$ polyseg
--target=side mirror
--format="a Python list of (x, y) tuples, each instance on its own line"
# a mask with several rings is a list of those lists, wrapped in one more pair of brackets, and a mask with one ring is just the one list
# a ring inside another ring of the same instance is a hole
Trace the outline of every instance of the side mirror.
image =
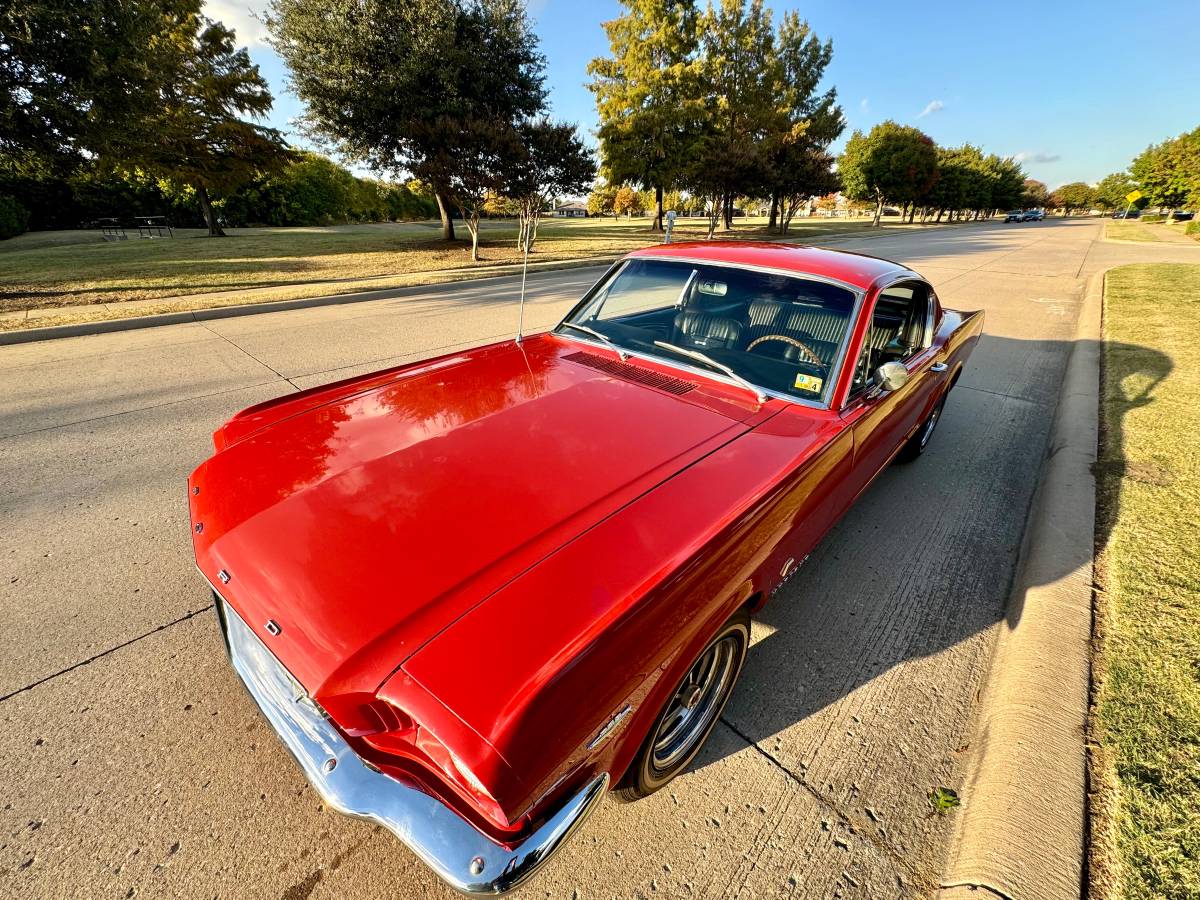
[(878, 367), (873, 375), (876, 383), (882, 391), (887, 392), (896, 391), (905, 385), (909, 378), (909, 373), (902, 363), (894, 361), (889, 361)]

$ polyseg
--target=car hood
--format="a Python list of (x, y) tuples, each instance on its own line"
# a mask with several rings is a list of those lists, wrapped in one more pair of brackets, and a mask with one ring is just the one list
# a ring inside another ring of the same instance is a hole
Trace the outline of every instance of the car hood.
[[(221, 451), (195, 471), (189, 484), (194, 542), (199, 568), (313, 696), (375, 690), (416, 649), (451, 622), (568, 541), (743, 431), (769, 411), (697, 376), (687, 384), (645, 365), (619, 364), (614, 354), (549, 335), (460, 353), (252, 409), (217, 433)], [(504, 656), (504, 642), (498, 641), (465, 666)], [(570, 598), (545, 597), (546, 604), (569, 602)]]

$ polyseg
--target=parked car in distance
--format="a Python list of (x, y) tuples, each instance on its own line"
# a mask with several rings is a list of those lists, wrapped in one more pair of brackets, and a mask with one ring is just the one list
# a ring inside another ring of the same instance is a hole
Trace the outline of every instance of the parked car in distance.
[(1042, 221), (1045, 217), (1045, 212), (1042, 210), (1033, 210), (1025, 210), (1022, 217), (1022, 221)]
[(1176, 211), (1171, 215), (1172, 220), (1177, 222), (1188, 221), (1192, 221), (1194, 218), (1194, 212), (1186, 211)]
[(923, 454), (982, 328), (984, 314), (946, 310), (921, 274), (872, 256), (780, 244), (715, 242), (662, 245), (633, 252), (617, 263), (552, 331), (412, 363), (281, 397), (239, 412), (214, 432), (215, 452), (188, 479), (188, 501), (196, 562), (212, 592), (232, 666), (319, 796), (333, 809), (385, 826), (451, 886), (473, 895), (502, 893), (525, 881), (577, 829), (611, 786), (624, 800), (649, 796), (688, 768), (729, 699), (749, 646), (750, 619), (802, 565), (825, 533), (890, 462)]
[(1137, 209), (1130, 209), (1126, 210), (1118, 210), (1112, 214), (1112, 219), (1135, 219), (1140, 218), (1141, 211)]
[(1010, 210), (1006, 215), (1004, 219), (1004, 223), (1015, 222), (1022, 222), (1026, 220), (1024, 211), (1020, 210)]

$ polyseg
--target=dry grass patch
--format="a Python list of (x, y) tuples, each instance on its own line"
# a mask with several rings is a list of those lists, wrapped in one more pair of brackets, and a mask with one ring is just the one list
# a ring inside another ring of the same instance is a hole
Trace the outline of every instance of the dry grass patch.
[(1200, 898), (1200, 422), (1200, 265), (1135, 265), (1114, 270), (1108, 277), (1105, 296), (1100, 455), (1098, 468), (1098, 653), (1095, 669), (1091, 874), (1093, 895), (1102, 899)]
[[(480, 263), (471, 262), (468, 242), (443, 243), (437, 223), (401, 223), (320, 228), (232, 229), (226, 239), (206, 239), (194, 230), (182, 230), (176, 239), (122, 241), (105, 243), (92, 232), (57, 232), (25, 235), (0, 244), (0, 313), (42, 308), (91, 306), (223, 292), (238, 292), (238, 304), (279, 298), (278, 293), (258, 293), (285, 285), (295, 286), (288, 296), (309, 297), (363, 290), (365, 279), (386, 279), (519, 262), (515, 224), (507, 220), (483, 224)], [(610, 256), (661, 241), (661, 236), (649, 230), (649, 220), (586, 219), (570, 221), (548, 220), (543, 224), (532, 260), (545, 261)], [(812, 219), (794, 223), (788, 239), (799, 241), (831, 234), (869, 232), (869, 221)], [(721, 239), (767, 239), (763, 220), (738, 219), (732, 232), (717, 232)], [(702, 219), (682, 220), (675, 229), (679, 240), (702, 238), (706, 230)]]

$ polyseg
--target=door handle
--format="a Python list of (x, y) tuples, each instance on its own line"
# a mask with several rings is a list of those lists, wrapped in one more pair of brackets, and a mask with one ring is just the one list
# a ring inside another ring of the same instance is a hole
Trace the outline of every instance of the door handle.
[(947, 371), (948, 365), (941, 362), (937, 362), (930, 366), (930, 371), (936, 373)]

